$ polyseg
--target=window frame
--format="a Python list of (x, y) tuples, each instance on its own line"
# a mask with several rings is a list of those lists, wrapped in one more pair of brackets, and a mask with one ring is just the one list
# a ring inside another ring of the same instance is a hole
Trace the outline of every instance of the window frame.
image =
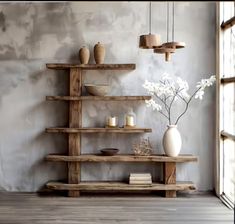
[[(223, 97), (224, 85), (230, 83), (235, 83), (235, 74), (231, 77), (222, 77), (223, 73), (223, 37), (225, 30), (230, 29), (235, 25), (235, 16), (232, 17), (225, 21), (222, 21), (222, 15), (221, 17), (222, 8), (221, 6), (222, 2), (216, 2), (216, 63), (216, 75), (217, 79), (216, 86), (216, 150), (215, 157), (216, 161), (215, 172), (215, 191), (217, 196), (221, 198), (221, 200), (227, 203), (231, 208), (235, 206), (229, 202), (223, 190), (223, 181), (224, 173), (223, 175), (224, 163), (223, 165), (224, 156), (223, 152), (224, 148), (223, 144), (225, 139), (230, 139), (235, 142), (235, 137), (232, 133), (226, 132), (228, 131), (222, 129), (223, 125), (223, 120), (221, 119), (223, 112)], [(234, 6), (235, 8), (235, 1)]]

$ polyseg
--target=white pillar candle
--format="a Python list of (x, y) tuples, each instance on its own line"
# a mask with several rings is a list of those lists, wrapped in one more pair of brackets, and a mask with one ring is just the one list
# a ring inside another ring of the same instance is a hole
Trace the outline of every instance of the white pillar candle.
[(126, 117), (126, 126), (133, 126), (131, 127), (135, 126), (134, 120), (134, 116), (128, 115)]
[(107, 125), (111, 127), (116, 127), (117, 125), (117, 117), (108, 117), (108, 120)]

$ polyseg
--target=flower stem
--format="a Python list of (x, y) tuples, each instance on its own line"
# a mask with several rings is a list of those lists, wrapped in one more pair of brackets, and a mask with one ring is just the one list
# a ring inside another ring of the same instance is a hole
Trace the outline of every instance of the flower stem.
[(176, 126), (177, 124), (180, 119), (186, 112), (188, 108), (189, 104), (195, 95), (202, 87), (201, 87), (197, 89), (192, 95), (187, 102), (184, 98), (181, 97), (181, 99), (183, 99), (186, 104), (185, 110), (179, 115), (175, 123)]

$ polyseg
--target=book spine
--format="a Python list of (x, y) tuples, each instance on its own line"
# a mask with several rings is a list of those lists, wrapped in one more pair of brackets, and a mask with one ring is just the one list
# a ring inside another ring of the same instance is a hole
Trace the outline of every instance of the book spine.
[(129, 181), (129, 184), (152, 184), (152, 181)]
[(144, 174), (131, 173), (130, 176), (131, 177), (148, 177), (146, 176), (151, 177), (151, 174), (145, 173), (147, 174), (142, 173)]
[(150, 180), (153, 178), (149, 177), (131, 177), (128, 179), (133, 180), (140, 180), (141, 181)]

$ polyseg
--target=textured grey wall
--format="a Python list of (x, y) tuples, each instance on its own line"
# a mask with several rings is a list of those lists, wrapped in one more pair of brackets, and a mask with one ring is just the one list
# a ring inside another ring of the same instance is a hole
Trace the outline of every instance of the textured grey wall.
[[(105, 44), (107, 53), (106, 63), (136, 63), (137, 69), (131, 73), (110, 71), (100, 72), (85, 72), (84, 82), (109, 82), (112, 87), (112, 94), (134, 95), (146, 93), (142, 86), (145, 79), (156, 81), (165, 72), (187, 79), (191, 85), (195, 85), (196, 81), (215, 73), (215, 3), (185, 2), (176, 3), (176, 40), (185, 41), (188, 47), (177, 52), (170, 63), (166, 63), (162, 55), (153, 54), (151, 50), (142, 50), (138, 48), (138, 35), (148, 32), (148, 2), (126, 2), (93, 2), (89, 3), (81, 2), (72, 3), (24, 3), (0, 4), (0, 118), (1, 122), (0, 139), (0, 189), (12, 191), (36, 191), (48, 181), (66, 178), (66, 164), (56, 164), (42, 161), (47, 153), (65, 152), (67, 147), (66, 136), (53, 134), (45, 134), (44, 129), (49, 126), (67, 125), (67, 105), (62, 102), (45, 102), (45, 95), (53, 95), (66, 94), (68, 82), (68, 78), (64, 71), (55, 72), (45, 68), (45, 62), (78, 62), (77, 54), (80, 47), (86, 45), (92, 50), (95, 43), (99, 41)], [(213, 189), (214, 124), (215, 120), (215, 89), (211, 88), (206, 94), (205, 100), (200, 102), (194, 101), (187, 114), (181, 121), (179, 127), (183, 140), (182, 153), (190, 153), (199, 156), (199, 163), (178, 165), (177, 179), (194, 181), (199, 190)], [(131, 106), (137, 115), (138, 125), (152, 128), (154, 133), (146, 135), (150, 137), (156, 153), (163, 153), (161, 139), (167, 123), (159, 114), (153, 112), (142, 103), (94, 102), (87, 102), (83, 104), (83, 126), (102, 126), (106, 115), (114, 113), (121, 117)], [(160, 178), (160, 168), (145, 164), (83, 164), (82, 179), (126, 179), (130, 171), (151, 171), (156, 178)], [(124, 135), (84, 134), (82, 140), (83, 152), (94, 152), (103, 147), (118, 147), (122, 153), (131, 152), (131, 143), (142, 135)], [(165, 42), (165, 3), (153, 3), (153, 32), (161, 34)], [(90, 63), (95, 62), (92, 58)]]

